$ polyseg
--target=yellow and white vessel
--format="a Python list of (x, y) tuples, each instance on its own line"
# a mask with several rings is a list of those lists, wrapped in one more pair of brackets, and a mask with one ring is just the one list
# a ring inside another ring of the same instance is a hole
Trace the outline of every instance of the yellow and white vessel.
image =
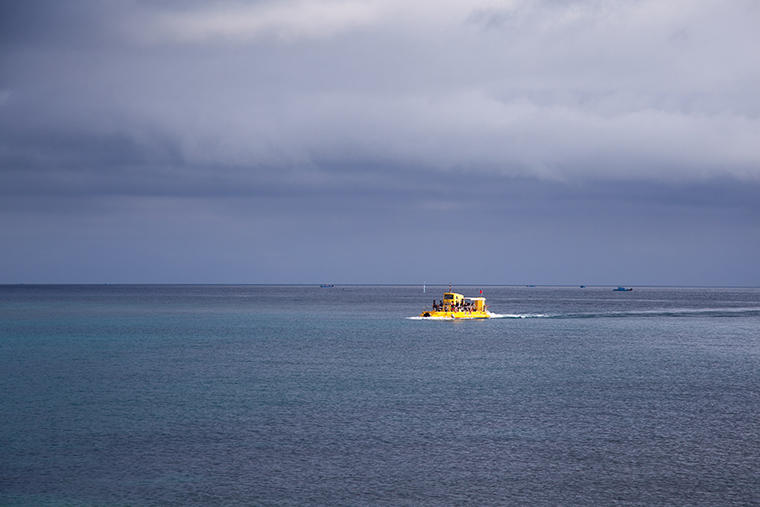
[(431, 310), (426, 309), (418, 316), (425, 318), (471, 319), (482, 319), (491, 317), (484, 297), (466, 297), (458, 293), (450, 292), (444, 294), (443, 300), (439, 302), (434, 301)]

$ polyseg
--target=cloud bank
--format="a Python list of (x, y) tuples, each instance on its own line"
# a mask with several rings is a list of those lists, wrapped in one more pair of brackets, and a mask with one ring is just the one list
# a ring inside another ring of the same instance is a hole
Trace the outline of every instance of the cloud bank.
[[(576, 178), (689, 180), (720, 176), (757, 180), (760, 176), (760, 67), (754, 49), (760, 46), (760, 8), (753, 2), (524, 2), (368, 2), (305, 0), (276, 2), (147, 3), (118, 1), (112, 9), (88, 2), (74, 3), (68, 19), (83, 15), (67, 30), (56, 28), (46, 37), (5, 37), (3, 99), (4, 165), (23, 164), (32, 167), (45, 163), (46, 138), (75, 157), (81, 142), (128, 143), (145, 156), (144, 164), (174, 163), (187, 166), (211, 165), (259, 168), (308, 167), (367, 162), (567, 180)], [(56, 21), (26, 13), (29, 34), (42, 33)]]
[[(16, 272), (71, 282), (55, 273), (84, 273), (93, 266), (141, 281), (206, 281), (240, 281), (239, 273), (249, 273), (247, 280), (280, 282), (329, 281), (408, 281), (417, 274), (432, 282), (453, 269), (438, 257), (444, 247), (465, 258), (477, 245), (493, 261), (509, 258), (492, 272), (485, 263), (456, 268), (465, 282), (606, 283), (621, 271), (631, 276), (612, 283), (743, 283), (760, 279), (752, 254), (760, 247), (760, 59), (760, 5), (753, 1), (494, 0), (490, 1), (365, 0), (161, 1), (31, 0), (3, 3), (0, 10), (0, 238), (7, 248), (0, 252), (0, 283)], [(382, 274), (364, 272), (367, 264), (384, 269)]]

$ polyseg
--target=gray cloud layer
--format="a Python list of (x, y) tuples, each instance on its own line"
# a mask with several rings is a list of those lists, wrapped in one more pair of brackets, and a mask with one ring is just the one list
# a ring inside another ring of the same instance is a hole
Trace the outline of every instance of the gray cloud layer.
[[(492, 251), (512, 250), (525, 261), (552, 242), (535, 231), (574, 231), (585, 241), (604, 241), (583, 224), (595, 223), (609, 235), (615, 229), (601, 218), (611, 206), (610, 195), (630, 204), (616, 216), (648, 244), (647, 263), (657, 262), (656, 244), (667, 243), (666, 225), (699, 235), (699, 222), (726, 240), (730, 231), (755, 246), (760, 215), (754, 203), (760, 181), (760, 7), (755, 1), (473, 1), (469, 2), (313, 0), (246, 2), (80, 1), (4, 3), (0, 10), (0, 196), (6, 237), (19, 243), (14, 266), (27, 250), (47, 243), (24, 232), (40, 227), (38, 218), (89, 210), (106, 223), (133, 231), (135, 243), (155, 241), (164, 229), (180, 230), (181, 218), (192, 216), (196, 228), (218, 231), (219, 251), (232, 247), (241, 230), (253, 230), (283, 252), (309, 234), (299, 223), (333, 238), (346, 238), (367, 230), (384, 239), (375, 246), (385, 253), (394, 240), (407, 252), (417, 243), (410, 221), (433, 219), (447, 213), (477, 214), (480, 208), (499, 218), (495, 229), (533, 243), (521, 253), (506, 240), (493, 242), (486, 226), (473, 227), (463, 218), (451, 219), (449, 230), (473, 231), (472, 241), (490, 241)], [(106, 241), (97, 224), (73, 218), (59, 229)], [(447, 229), (438, 225), (424, 233), (430, 248), (419, 249), (428, 259), (445, 240)], [(673, 222), (642, 219), (634, 225), (624, 214), (663, 212)], [(324, 260), (303, 269), (304, 273), (326, 269), (335, 253), (325, 246)], [(369, 252), (346, 239), (342, 249), (367, 258)], [(150, 214), (163, 216), (164, 223), (138, 230)], [(167, 250), (201, 241), (191, 232)], [(285, 274), (304, 259), (297, 256), (279, 270)], [(579, 245), (573, 258), (581, 263), (585, 250)], [(470, 276), (491, 277), (487, 272), (475, 270)], [(738, 267), (732, 283), (743, 279)], [(636, 273), (647, 273), (644, 261)]]
[(40, 135), (78, 152), (77, 137), (88, 143), (101, 141), (109, 153), (113, 144), (131, 145), (151, 162), (163, 163), (169, 151), (187, 164), (260, 167), (287, 167), (368, 160), (386, 163), (566, 179), (577, 177), (641, 179), (661, 178), (690, 179), (714, 175), (760, 178), (760, 66), (754, 48), (760, 47), (760, 8), (753, 2), (560, 2), (507, 2), (464, 6), (418, 3), (328, 2), (289, 2), (192, 4), (117, 2), (111, 6), (81, 1), (68, 8), (34, 5), (4, 19), (12, 28), (4, 40), (3, 131), (14, 138), (14, 160), (33, 158), (28, 149)]

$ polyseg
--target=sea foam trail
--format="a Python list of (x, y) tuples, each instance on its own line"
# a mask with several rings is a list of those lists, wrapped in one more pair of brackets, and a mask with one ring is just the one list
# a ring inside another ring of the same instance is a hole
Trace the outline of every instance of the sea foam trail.
[[(749, 307), (751, 308), (713, 308), (691, 309), (663, 309), (599, 312), (560, 313), (556, 314), (530, 313), (513, 313), (507, 314), (489, 313), (489, 318), (496, 319), (532, 319), (536, 318), (561, 319), (584, 319), (607, 318), (646, 317), (686, 317), (691, 316), (728, 317), (749, 316), (760, 315), (760, 308)], [(439, 320), (443, 321), (462, 320), (472, 320), (470, 319), (455, 319), (448, 317), (426, 317), (414, 316), (407, 319), (414, 320)]]
[(489, 313), (490, 318), (503, 319), (515, 319), (538, 318), (547, 318), (552, 317), (552, 315), (546, 314), (533, 313), (517, 314), (503, 314)]
[(760, 315), (760, 308), (712, 308), (692, 309), (675, 308), (671, 309), (661, 309), (639, 310), (620, 311), (579, 313), (572, 313), (552, 315), (551, 318), (570, 319), (618, 318), (639, 317), (732, 317), (752, 316), (756, 316)]

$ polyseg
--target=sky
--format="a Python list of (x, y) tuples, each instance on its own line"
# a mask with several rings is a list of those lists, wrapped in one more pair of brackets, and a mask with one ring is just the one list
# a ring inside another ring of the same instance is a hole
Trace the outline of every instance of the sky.
[(0, 283), (233, 283), (637, 285), (760, 286), (760, 4), (754, 0), (535, 0), (270, 0), (245, 2), (221, 0), (5, 0), (0, 2)]

